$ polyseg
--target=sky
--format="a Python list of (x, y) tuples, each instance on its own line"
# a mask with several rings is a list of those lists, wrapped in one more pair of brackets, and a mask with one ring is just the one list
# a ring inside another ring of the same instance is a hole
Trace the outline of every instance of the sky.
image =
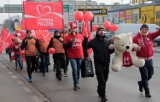
[[(4, 4), (22, 4), (22, 1), (24, 0), (1, 0), (0, 6), (4, 6)], [(0, 13), (0, 24), (3, 23), (4, 20), (7, 19), (8, 16), (8, 19), (10, 14), (10, 17), (20, 15), (22, 14), (18, 14), (16, 13), (14, 14), (10, 13), (12, 14)], [(122, 3), (121, 2), (121, 0), (91, 0), (93, 1), (97, 1), (99, 3), (112, 4), (116, 2)], [(123, 0), (123, 4), (128, 3), (129, 3), (130, 0)], [(85, 0), (81, 0), (83, 1)]]

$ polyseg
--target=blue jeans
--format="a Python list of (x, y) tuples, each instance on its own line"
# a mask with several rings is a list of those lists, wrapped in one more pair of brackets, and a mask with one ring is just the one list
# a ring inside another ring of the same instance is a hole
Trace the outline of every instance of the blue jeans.
[(70, 59), (69, 59), (71, 64), (72, 70), (73, 84), (75, 85), (79, 84), (80, 72), (80, 70), (81, 66), (80, 68), (82, 60), (81, 58), (72, 58)]
[(22, 68), (23, 66), (22, 55), (15, 55), (15, 61), (16, 69), (19, 65), (19, 68), (23, 69)]

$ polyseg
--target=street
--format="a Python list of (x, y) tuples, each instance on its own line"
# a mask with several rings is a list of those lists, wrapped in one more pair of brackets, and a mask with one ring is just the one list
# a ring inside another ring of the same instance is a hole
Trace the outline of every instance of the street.
[[(75, 91), (74, 92), (72, 83), (71, 68), (69, 64), (69, 66), (68, 77), (63, 77), (61, 81), (57, 80), (55, 76), (55, 72), (53, 72), (53, 62), (49, 67), (49, 72), (44, 76), (40, 73), (39, 72), (33, 73), (33, 81), (34, 82), (30, 83), (27, 82), (28, 78), (26, 70), (26, 65), (24, 62), (24, 67), (22, 71), (18, 70), (15, 70), (15, 67), (14, 62), (10, 62), (6, 53), (3, 53), (0, 57), (0, 86), (1, 90), (0, 95), (0, 102), (54, 102), (100, 102), (100, 99), (96, 91), (97, 89), (97, 82), (96, 77), (92, 78), (81, 78), (80, 81), (80, 88), (82, 88), (77, 91)], [(155, 53), (154, 58), (154, 63), (155, 71), (153, 76), (150, 82), (150, 89), (152, 97), (150, 98), (145, 98), (144, 93), (140, 93), (138, 89), (137, 81), (140, 80), (140, 74), (138, 69), (133, 66), (129, 68), (124, 68), (119, 72), (113, 72), (110, 68), (109, 81), (108, 79), (106, 90), (107, 94), (108, 102), (159, 102), (160, 80), (159, 82), (160, 74), (160, 63), (159, 65), (160, 57), (160, 53)], [(28, 96), (28, 91), (24, 91), (25, 88), (28, 88), (25, 90), (29, 90), (30, 94)], [(9, 74), (13, 72), (14, 76)], [(51, 63), (52, 61), (52, 55), (51, 57)], [(18, 84), (18, 82), (24, 84)], [(8, 77), (11, 76), (10, 80)], [(4, 76), (3, 73), (6, 77), (2, 77)], [(19, 87), (20, 88), (15, 88), (15, 87)]]

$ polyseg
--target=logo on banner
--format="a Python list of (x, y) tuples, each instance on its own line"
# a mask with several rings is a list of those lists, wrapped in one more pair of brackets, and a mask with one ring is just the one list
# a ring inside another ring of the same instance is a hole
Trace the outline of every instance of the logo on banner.
[(24, 2), (24, 7), (25, 21), (26, 29), (30, 29), (30, 30), (34, 29), (39, 30), (39, 29), (43, 30), (54, 29), (62, 29), (63, 27), (63, 6), (62, 2), (44, 2), (46, 3), (40, 2)]

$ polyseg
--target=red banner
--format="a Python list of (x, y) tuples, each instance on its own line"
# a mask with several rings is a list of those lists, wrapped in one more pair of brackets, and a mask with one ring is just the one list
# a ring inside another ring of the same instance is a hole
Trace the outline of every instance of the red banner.
[(12, 39), (16, 37), (7, 30), (6, 29), (2, 29), (0, 39), (0, 52), (1, 52), (10, 46), (12, 42)]
[(25, 23), (26, 29), (28, 29), (32, 30), (32, 29), (36, 30), (40, 30), (57, 29), (63, 29), (64, 25), (63, 12), (63, 2), (24, 2), (24, 7)]
[(44, 40), (48, 45), (52, 37), (51, 33), (47, 30), (35, 30), (36, 38), (39, 39), (44, 39)]

